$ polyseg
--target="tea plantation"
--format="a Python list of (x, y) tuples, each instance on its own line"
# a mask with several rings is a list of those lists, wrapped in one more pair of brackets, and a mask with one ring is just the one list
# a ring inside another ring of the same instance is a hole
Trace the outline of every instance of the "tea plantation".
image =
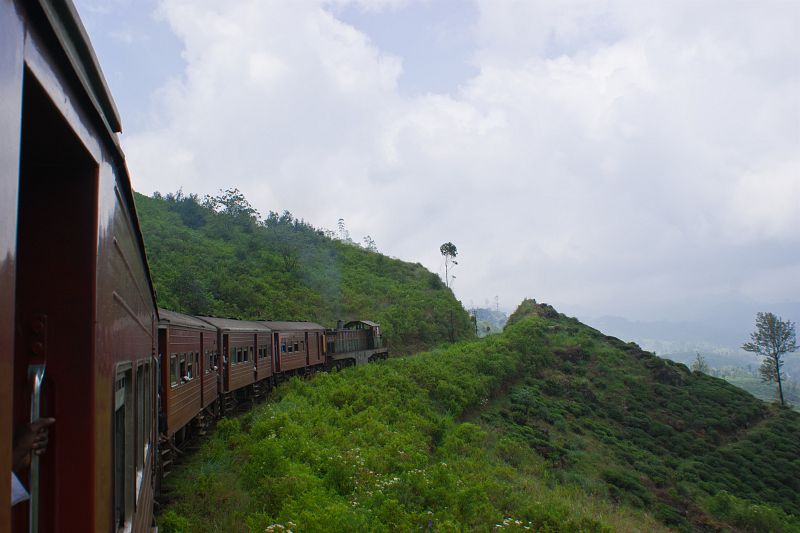
[(167, 479), (170, 502), (159, 518), (160, 531), (546, 531), (800, 531), (800, 413), (765, 404), (732, 385), (659, 358), (557, 313), (553, 308), (528, 300), (512, 315), (504, 333), (417, 355), (284, 384), (264, 403), (242, 417), (222, 420), (200, 449)]

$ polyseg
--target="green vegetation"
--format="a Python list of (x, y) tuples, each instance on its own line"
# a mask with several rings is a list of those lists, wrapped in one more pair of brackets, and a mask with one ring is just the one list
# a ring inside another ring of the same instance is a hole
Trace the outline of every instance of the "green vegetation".
[(198, 452), (167, 479), (171, 503), (158, 520), (162, 531), (400, 531), (525, 530), (548, 531), (634, 531), (685, 530), (800, 531), (800, 414), (765, 404), (726, 382), (661, 359), (557, 313), (552, 307), (526, 300), (511, 317), (506, 332), (477, 341), (464, 342), (424, 354), (317, 376), (309, 381), (294, 380), (276, 390), (269, 402), (238, 419), (224, 419)]
[(246, 319), (311, 320), (330, 327), (339, 319), (370, 319), (381, 323), (383, 332), (395, 354), (430, 348), (444, 341), (474, 338), (474, 327), (469, 316), (440, 278), (419, 264), (411, 264), (370, 251), (348, 241), (333, 239), (331, 233), (319, 230), (285, 212), (281, 215), (271, 213), (263, 220), (238, 191), (233, 190), (200, 202), (195, 195), (171, 194), (150, 198), (136, 194), (136, 201), (159, 305), (181, 312)]

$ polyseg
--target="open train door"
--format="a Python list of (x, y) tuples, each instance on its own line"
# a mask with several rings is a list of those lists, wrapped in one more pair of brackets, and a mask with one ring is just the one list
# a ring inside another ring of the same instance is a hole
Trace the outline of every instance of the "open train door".
[(274, 360), (275, 364), (274, 373), (281, 373), (281, 357), (282, 355), (280, 349), (279, 333), (274, 331), (273, 336)]
[(13, 429), (18, 435), (34, 417), (55, 417), (58, 423), (51, 429), (48, 451), (39, 458), (35, 456), (29, 467), (17, 471), (30, 493), (30, 499), (13, 507), (13, 530), (52, 531), (69, 522), (76, 532), (94, 530), (93, 513), (84, 502), (94, 489), (93, 435), (94, 411), (92, 402), (94, 349), (95, 301), (95, 267), (97, 243), (97, 184), (98, 166), (35, 75), (26, 66), (23, 82), (15, 281), (13, 397)]

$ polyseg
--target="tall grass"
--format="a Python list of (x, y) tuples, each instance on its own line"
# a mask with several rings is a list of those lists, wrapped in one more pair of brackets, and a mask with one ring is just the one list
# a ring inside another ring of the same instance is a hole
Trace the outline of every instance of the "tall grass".
[[(797, 497), (790, 479), (800, 467), (796, 459), (780, 462), (780, 472), (752, 456), (755, 443), (770, 444), (782, 454), (797, 453), (798, 417), (769, 411), (762, 403), (726, 383), (669, 363), (547, 310), (548, 316), (523, 316), (502, 335), (454, 345), (428, 353), (289, 382), (278, 389), (268, 403), (239, 418), (222, 420), (200, 451), (168, 479), (172, 502), (158, 520), (162, 531), (502, 531), (652, 531), (741, 525), (743, 512), (734, 515), (712, 496), (723, 489), (747, 505), (759, 505), (759, 512), (788, 531), (794, 526)], [(771, 493), (739, 482), (744, 473), (773, 488)]]

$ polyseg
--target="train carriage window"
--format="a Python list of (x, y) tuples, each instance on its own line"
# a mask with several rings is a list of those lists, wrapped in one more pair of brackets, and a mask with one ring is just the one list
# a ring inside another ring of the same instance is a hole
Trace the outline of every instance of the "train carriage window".
[(177, 353), (172, 353), (170, 356), (170, 376), (171, 386), (176, 386), (179, 382), (181, 376), (179, 372), (178, 362), (177, 357)]
[(144, 471), (144, 456), (145, 424), (144, 399), (146, 394), (145, 387), (144, 365), (140, 363), (137, 367), (136, 372), (136, 399), (135, 403), (136, 415), (135, 453), (136, 455), (136, 489), (137, 501), (140, 490)]
[(114, 514), (116, 526), (120, 528), (128, 526), (133, 514), (134, 499), (133, 482), (134, 459), (133, 454), (134, 422), (133, 401), (132, 370), (129, 363), (126, 368), (118, 369), (115, 382), (114, 449)]
[(305, 351), (305, 341), (300, 341), (300, 351)]
[(253, 346), (249, 347), (249, 351), (247, 355), (247, 361), (254, 360), (253, 356), (254, 350)]
[(194, 354), (191, 352), (188, 353), (187, 362), (186, 372), (185, 376), (190, 380), (194, 377), (193, 372)]
[(299, 346), (299, 344), (296, 340), (294, 343), (294, 350), (295, 352), (299, 352), (300, 351)]
[(152, 426), (152, 406), (153, 386), (150, 363), (149, 361), (144, 364), (144, 402), (145, 424), (145, 430), (144, 453), (145, 463), (148, 457), (151, 442)]
[(281, 348), (281, 353), (285, 353), (287, 351), (286, 342), (282, 340), (280, 348)]
[(185, 379), (187, 375), (186, 354), (182, 353), (179, 358), (179, 362), (180, 376), (181, 380)]

